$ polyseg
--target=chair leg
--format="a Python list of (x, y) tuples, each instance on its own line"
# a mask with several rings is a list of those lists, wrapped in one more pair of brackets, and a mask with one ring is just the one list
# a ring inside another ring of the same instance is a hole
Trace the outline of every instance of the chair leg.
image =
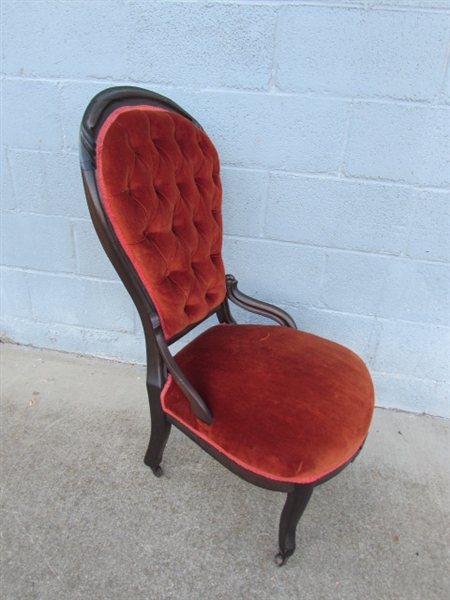
[(313, 493), (314, 485), (302, 484), (304, 485), (297, 484), (292, 492), (289, 492), (281, 515), (279, 529), (279, 542), (280, 552), (276, 555), (275, 560), (278, 566), (282, 566), (286, 562), (287, 558), (293, 554), (295, 550), (295, 538), (297, 525)]
[(152, 418), (151, 432), (149, 444), (144, 460), (145, 464), (150, 467), (155, 476), (160, 477), (163, 475), (163, 471), (160, 465), (165, 447), (171, 430), (171, 425), (164, 417), (163, 422), (156, 424)]
[(171, 430), (171, 424), (167, 419), (162, 409), (159, 398), (160, 391), (157, 387), (147, 384), (147, 389), (150, 407), (151, 419), (151, 433), (148, 448), (143, 462), (151, 469), (155, 476), (160, 477), (164, 474), (160, 465), (165, 447)]

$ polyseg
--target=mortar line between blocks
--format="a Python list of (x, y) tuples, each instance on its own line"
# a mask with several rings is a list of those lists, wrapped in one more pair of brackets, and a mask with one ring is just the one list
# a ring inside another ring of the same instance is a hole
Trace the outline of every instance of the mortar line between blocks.
[(280, 24), (281, 14), (283, 10), (283, 7), (279, 5), (276, 5), (275, 23), (273, 35), (272, 60), (270, 76), (269, 85), (269, 93), (276, 93), (278, 90), (276, 82), (277, 81), (278, 63), (278, 57), (277, 44), (278, 32)]
[(267, 209), (268, 205), (270, 183), (270, 179), (271, 175), (270, 172), (266, 172), (266, 183), (262, 200), (262, 204), (261, 208), (262, 212), (262, 219), (261, 230), (260, 234), (263, 240), (266, 233)]
[(386, 323), (398, 323), (422, 327), (430, 327), (434, 329), (445, 330), (450, 336), (450, 326), (445, 324), (436, 323), (432, 321), (415, 321), (402, 318), (390, 318), (375, 314), (367, 314), (356, 312), (351, 312), (340, 309), (335, 309), (324, 306), (320, 306), (304, 305), (299, 303), (280, 301), (274, 300), (278, 305), (288, 311), (306, 307), (308, 311), (320, 313), (325, 313), (329, 315), (338, 315), (372, 321), (374, 325)]
[(345, 134), (342, 150), (340, 164), (338, 171), (338, 175), (344, 178), (345, 176), (345, 162), (350, 135), (351, 124), (353, 119), (353, 111), (354, 103), (353, 101), (349, 103), (347, 110), (347, 118)]
[(401, 257), (408, 258), (406, 254), (405, 254), (411, 240), (412, 232), (417, 213), (419, 202), (419, 196), (422, 190), (415, 188), (411, 189), (412, 199), (412, 208), (407, 227), (404, 246), (400, 254)]
[(74, 223), (72, 219), (69, 219), (70, 224), (71, 238), (73, 252), (75, 261), (75, 265), (76, 273), (80, 274), (79, 254), (78, 250), (78, 246), (76, 238), (76, 233)]
[(114, 86), (138, 84), (142, 86), (152, 86), (163, 91), (159, 93), (182, 91), (195, 94), (210, 93), (218, 93), (242, 95), (289, 97), (295, 97), (313, 100), (333, 101), (387, 104), (392, 104), (431, 108), (449, 108), (445, 102), (436, 102), (435, 98), (428, 100), (418, 100), (384, 96), (355, 96), (332, 94), (322, 91), (286, 92), (278, 89), (274, 92), (269, 89), (250, 89), (222, 87), (191, 87), (187, 85), (180, 86), (170, 85), (164, 82), (129, 79), (85, 79), (76, 77), (63, 79), (59, 78), (19, 76), (9, 74), (2, 77), (2, 81), (36, 82), (58, 84), (91, 84), (99, 86), (109, 84)]
[(29, 267), (25, 267), (2, 264), (0, 266), (0, 270), (3, 269), (11, 270), (34, 276), (40, 275), (54, 277), (52, 278), (72, 279), (84, 281), (91, 281), (101, 283), (114, 284), (123, 287), (121, 280), (117, 277), (117, 279), (106, 279), (102, 277), (98, 277), (70, 271), (61, 271), (38, 269), (34, 269)]
[(32, 322), (37, 323), (37, 317), (34, 308), (34, 304), (33, 304), (31, 291), (28, 278), (28, 273), (27, 270), (24, 274), (24, 278), (27, 290), (31, 313), (33, 320)]
[(449, 9), (436, 4), (428, 7), (418, 6), (413, 2), (406, 2), (399, 5), (393, 6), (387, 4), (383, 5), (375, 6), (373, 1), (361, 0), (354, 2), (347, 0), (286, 0), (256, 0), (215, 0), (221, 4), (227, 4), (243, 6), (247, 5), (254, 6), (264, 6), (268, 5), (273, 6), (289, 3), (288, 6), (292, 6), (301, 8), (306, 7), (328, 9), (326, 8), (336, 9), (366, 11), (368, 5), (370, 10), (384, 12), (417, 12), (448, 13)]
[(10, 150), (8, 146), (3, 146), (4, 152), (5, 154), (6, 166), (11, 184), (12, 191), (13, 197), (14, 207), (13, 211), (4, 211), (7, 212), (12, 212), (18, 214), (19, 212), (17, 198), (17, 194), (15, 180), (13, 175), (14, 171), (13, 171), (9, 154)]
[[(439, 92), (439, 94), (443, 94), (445, 91), (445, 85), (447, 76), (447, 72), (449, 63), (450, 55), (450, 41), (447, 48), (447, 50), (446, 55), (444, 61), (443, 70), (442, 68), (441, 84)], [(450, 86), (450, 81), (448, 81), (448, 85)]]
[(253, 242), (303, 248), (337, 254), (341, 253), (346, 254), (353, 254), (363, 256), (371, 256), (391, 261), (409, 261), (418, 264), (449, 266), (448, 261), (436, 260), (431, 260), (417, 259), (406, 257), (400, 254), (391, 254), (359, 249), (346, 248), (342, 248), (334, 246), (316, 245), (299, 242), (295, 241), (255, 237), (228, 233), (224, 235), (224, 239), (235, 241)]
[(292, 171), (282, 170), (274, 168), (259, 166), (244, 167), (237, 165), (222, 163), (220, 169), (226, 169), (247, 172), (258, 172), (265, 173), (268, 169), (272, 175), (282, 175), (307, 179), (319, 179), (342, 182), (355, 183), (361, 183), (369, 185), (373, 185), (394, 187), (424, 191), (428, 191), (440, 193), (449, 193), (449, 188), (445, 186), (441, 187), (437, 186), (423, 185), (416, 183), (407, 183), (400, 181), (385, 179), (376, 179), (363, 177), (353, 176), (343, 173), (342, 176), (335, 173), (325, 172)]

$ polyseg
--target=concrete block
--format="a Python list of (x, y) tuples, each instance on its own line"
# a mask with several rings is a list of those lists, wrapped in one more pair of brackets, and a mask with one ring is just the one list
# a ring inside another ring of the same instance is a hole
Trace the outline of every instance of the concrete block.
[(3, 2), (3, 69), (6, 74), (15, 76), (63, 78), (74, 77), (95, 77), (123, 79), (127, 74), (126, 57), (127, 53), (125, 24), (127, 7), (125, 2), (108, 2), (93, 0), (86, 2), (41, 2), (20, 0), (22, 2)]
[(311, 98), (306, 97), (218, 92), (203, 92), (196, 95), (198, 104), (196, 114), (217, 148), (223, 164), (236, 166), (257, 167), (298, 172), (334, 172), (340, 168), (343, 145), (346, 133), (347, 102), (339, 100)]
[(19, 318), (5, 319), (0, 316), (0, 335), (21, 344), (34, 346), (40, 348), (59, 349), (63, 348), (67, 352), (72, 352), (118, 359), (141, 364), (145, 363), (145, 343), (143, 337), (135, 334), (116, 331), (108, 331), (69, 325), (53, 322), (41, 323)]
[(392, 320), (397, 319), (418, 322), (448, 325), (450, 314), (450, 269), (449, 265), (428, 263), (409, 260), (398, 260), (391, 263), (381, 301), (379, 314)]
[(17, 317), (32, 320), (33, 316), (31, 306), (30, 296), (26, 279), (26, 274), (24, 271), (0, 267), (0, 286), (1, 292), (0, 296), (1, 314), (3, 318)]
[(258, 237), (262, 234), (263, 228), (264, 206), (267, 193), (268, 173), (261, 171), (251, 171), (228, 168), (222, 168), (221, 175), (223, 190), (223, 220), (224, 232), (233, 235), (238, 235)]
[(398, 255), (404, 247), (413, 204), (413, 195), (411, 190), (399, 186), (375, 184), (370, 182), (356, 182), (343, 179), (310, 177), (287, 174), (271, 174), (270, 179), (265, 230), (265, 234), (271, 238), (321, 246), (343, 248)]
[(373, 372), (372, 375), (376, 392), (376, 405), (381, 407), (440, 416), (446, 418), (450, 418), (450, 402), (448, 390), (448, 384), (432, 381), (428, 379), (418, 379), (395, 376), (384, 373)]
[(68, 217), (82, 217), (89, 218), (89, 214), (82, 184), (78, 155), (74, 154), (53, 153), (17, 150), (10, 152), (10, 160), (14, 175), (14, 184), (16, 192), (18, 209), (25, 212), (35, 212), (48, 215), (58, 215)]
[(71, 272), (75, 271), (75, 261), (70, 224), (69, 220), (61, 217), (26, 214), (4, 213), (2, 217), (2, 260), (4, 265), (40, 270), (52, 271)]
[(440, 89), (443, 65), (448, 43), (448, 23), (441, 13), (435, 12), (376, 10), (376, 6), (369, 10), (364, 6), (314, 6), (295, 5), (284, 7), (280, 12), (280, 22), (277, 31), (276, 53), (277, 59), (276, 83), (282, 91), (327, 93), (346, 96), (385, 97), (419, 100), (433, 100)]
[(255, 296), (264, 301), (272, 302), (299, 303), (317, 305), (319, 300), (320, 283), (324, 261), (324, 253), (320, 250), (308, 248), (296, 245), (277, 243), (264, 240), (247, 240), (226, 238), (224, 245), (224, 256), (226, 273), (233, 273), (240, 283), (240, 288), (244, 293)]
[(82, 275), (90, 276), (115, 281), (119, 280), (118, 276), (101, 245), (93, 225), (91, 221), (77, 219), (72, 222), (77, 258), (77, 272)]
[(378, 315), (378, 313), (385, 281), (389, 271), (390, 260), (386, 257), (362, 253), (330, 251), (327, 255), (324, 277), (322, 282), (321, 299), (325, 307), (329, 309), (368, 316)]
[(272, 49), (276, 18), (276, 6), (238, 4), (166, 2), (160, 3), (136, 2), (130, 4), (130, 14), (128, 23), (129, 73), (130, 80), (189, 87), (228, 87), (244, 89), (268, 89), (272, 65)]
[(373, 364), (375, 370), (392, 375), (418, 379), (428, 379), (443, 382), (448, 382), (449, 376), (449, 361), (450, 337), (449, 328), (431, 324), (411, 323), (413, 322), (383, 320), (381, 324), (380, 337)]
[(287, 311), (294, 319), (297, 325), (298, 329), (339, 343), (355, 352), (370, 366), (375, 350), (378, 339), (379, 324), (375, 318), (332, 311), (306, 305), (287, 305), (280, 302), (280, 307)]
[(351, 122), (345, 162), (345, 172), (351, 176), (398, 181), (407, 183), (438, 187), (447, 187), (450, 179), (450, 149), (449, 130), (450, 108), (387, 103), (371, 103), (359, 102), (355, 104)]
[(121, 283), (40, 273), (30, 273), (28, 277), (33, 309), (37, 321), (43, 323), (56, 323), (100, 330), (125, 332), (130, 333), (135, 331), (135, 311), (134, 306), (124, 287)]
[(15, 196), (12, 181), (11, 167), (6, 147), (2, 147), (1, 152), (1, 172), (0, 181), (1, 185), (0, 196), (1, 204), (0, 206), (2, 211), (10, 211), (16, 208)]
[(2, 81), (2, 143), (11, 148), (16, 148), (42, 150), (52, 150), (59, 151), (62, 147), (62, 135), (59, 105), (60, 104), (58, 84), (49, 82), (24, 80), (6, 80)]
[(426, 191), (418, 193), (417, 204), (408, 242), (405, 251), (406, 255), (412, 258), (450, 262), (450, 239), (449, 235), (450, 227), (450, 194), (444, 191), (440, 192)]

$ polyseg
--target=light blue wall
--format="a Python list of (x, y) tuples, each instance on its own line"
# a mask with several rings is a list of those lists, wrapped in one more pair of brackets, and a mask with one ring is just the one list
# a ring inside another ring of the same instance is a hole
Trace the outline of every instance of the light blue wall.
[(449, 342), (449, 8), (447, 0), (171, 1), (118, 0), (102, 1), (3, 1), (2, 126), (2, 289), (1, 328), (3, 335), (23, 343), (139, 361), (144, 361), (143, 337), (134, 307), (99, 246), (88, 216), (78, 168), (77, 137), (79, 123), (87, 102), (101, 89), (116, 84), (138, 84), (169, 96), (191, 112), (203, 125), (219, 150), (223, 166), (225, 237), (224, 254), (229, 272), (236, 273), (243, 291), (280, 304), (292, 313), (300, 328), (340, 341), (360, 353), (371, 369), (376, 384), (378, 405), (448, 416)]

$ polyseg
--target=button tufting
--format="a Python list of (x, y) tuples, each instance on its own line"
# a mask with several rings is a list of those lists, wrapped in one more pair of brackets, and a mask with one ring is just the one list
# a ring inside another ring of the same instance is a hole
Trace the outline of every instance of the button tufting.
[[(118, 229), (127, 220), (127, 239), (131, 240), (125, 249), (157, 305), (166, 335), (174, 335), (188, 325), (204, 317), (210, 309), (221, 301), (225, 293), (225, 278), (221, 254), (221, 188), (217, 153), (206, 134), (180, 115), (164, 110), (154, 110), (148, 106), (130, 107), (130, 112), (145, 114), (145, 123), (138, 132), (129, 130), (129, 123), (133, 122), (128, 113), (118, 113), (104, 127), (113, 127), (115, 122), (123, 131), (122, 146), (132, 139), (132, 150), (123, 161), (116, 161), (117, 146), (104, 149), (103, 159), (117, 165), (117, 181), (127, 181), (127, 203), (126, 212), (120, 202), (118, 189), (108, 189), (108, 201), (116, 217)], [(121, 195), (124, 186), (121, 182)]]

